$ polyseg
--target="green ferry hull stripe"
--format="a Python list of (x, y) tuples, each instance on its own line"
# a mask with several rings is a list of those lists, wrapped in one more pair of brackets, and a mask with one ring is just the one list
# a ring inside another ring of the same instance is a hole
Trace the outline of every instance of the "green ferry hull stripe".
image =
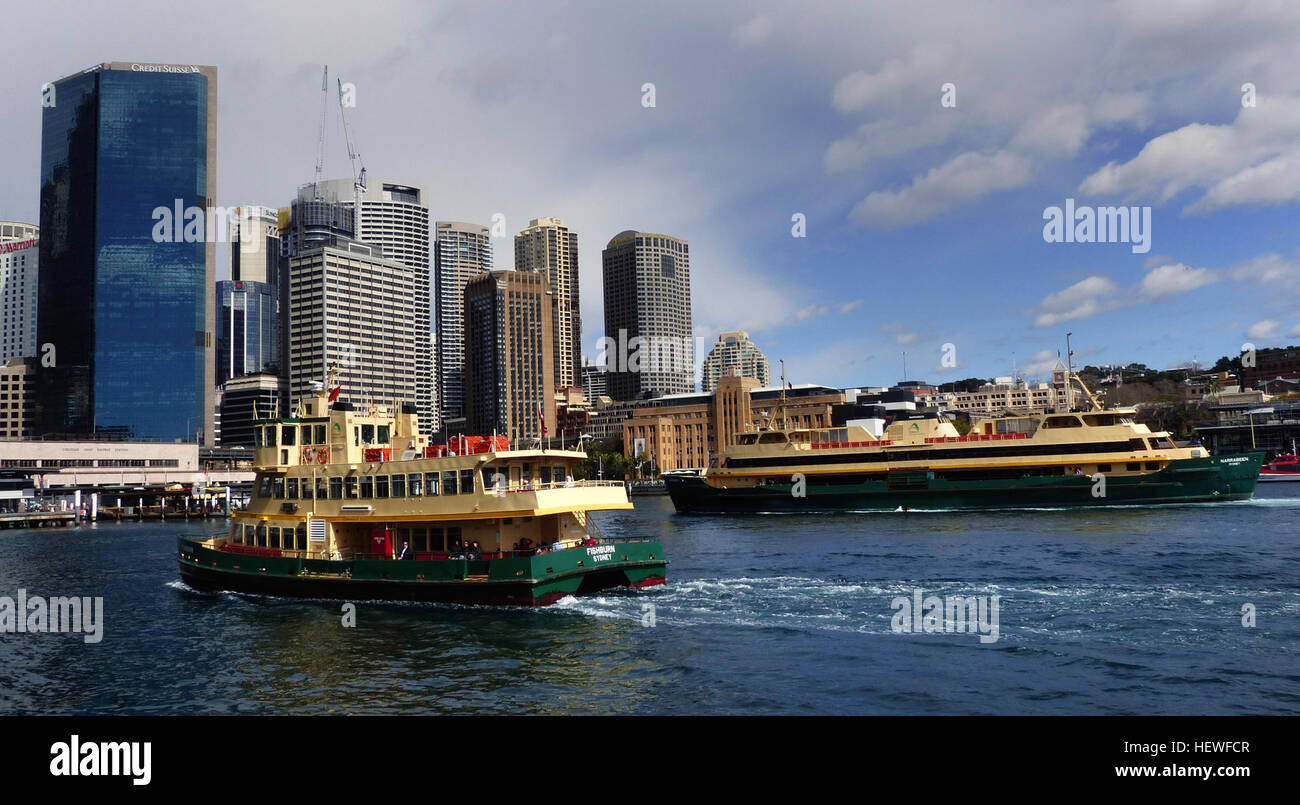
[[(182, 537), (177, 541), (182, 580), (195, 590), (230, 591), (282, 596), (347, 600), (391, 600), (475, 604), (538, 606), (553, 603), (567, 595), (583, 595), (618, 586), (646, 587), (664, 583), (667, 562), (658, 541), (635, 540), (606, 543), (597, 547), (614, 546), (614, 552), (591, 553), (586, 546), (528, 556), (472, 560), (338, 560), (304, 559), (227, 552), (206, 547), (194, 539)], [(595, 556), (610, 557), (595, 561)]]
[(679, 513), (719, 513), (801, 511), (890, 510), (900, 508), (943, 509), (1051, 508), (1120, 505), (1148, 505), (1243, 500), (1253, 496), (1264, 454), (1250, 454), (1174, 460), (1161, 470), (1138, 475), (1111, 475), (1104, 478), (1104, 495), (1097, 495), (1098, 485), (1091, 476), (1044, 476), (986, 480), (951, 480), (933, 477), (924, 469), (890, 473), (847, 473), (831, 475), (807, 475), (801, 497), (797, 496), (789, 475), (773, 469), (771, 476), (785, 481), (757, 487), (715, 488), (699, 476), (665, 475), (666, 488)]

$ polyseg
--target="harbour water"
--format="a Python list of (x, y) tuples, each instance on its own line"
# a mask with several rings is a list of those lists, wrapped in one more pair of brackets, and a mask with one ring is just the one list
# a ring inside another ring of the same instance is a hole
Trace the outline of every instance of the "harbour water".
[[(664, 497), (638, 497), (635, 511), (597, 515), (605, 534), (659, 537), (671, 561), (667, 586), (572, 600), (541, 611), (358, 602), (355, 627), (343, 627), (343, 603), (195, 593), (180, 582), (173, 548), (186, 523), (120, 523), (0, 532), (0, 594), (103, 596), (103, 641), (89, 645), (80, 635), (0, 633), (0, 714), (115, 714), (292, 713), (796, 714), (1300, 714), (1300, 563), (1295, 526), (1300, 515), (1300, 483), (1262, 486), (1255, 501), (1148, 508), (972, 512), (915, 511), (827, 515), (679, 516)], [(893, 605), (918, 593), (927, 596), (999, 597), (997, 640), (985, 642), (972, 633), (899, 633)], [(189, 526), (215, 530), (220, 521)]]

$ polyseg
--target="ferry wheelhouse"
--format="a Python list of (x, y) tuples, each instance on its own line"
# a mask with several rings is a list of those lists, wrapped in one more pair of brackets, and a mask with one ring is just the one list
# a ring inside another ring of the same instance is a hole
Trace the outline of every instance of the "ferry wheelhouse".
[(590, 517), (590, 512), (633, 508), (624, 486), (618, 481), (574, 480), (585, 453), (570, 450), (511, 449), (504, 438), (463, 438), (442, 446), (432, 446), (419, 434), (414, 406), (354, 408), (321, 392), (303, 401), (299, 416), (256, 421), (255, 482), (248, 508), (233, 515), (229, 534), (211, 538), (179, 538), (178, 555), (182, 579), (193, 588), (324, 598), (438, 601), (470, 604), (547, 605), (567, 595), (584, 594), (618, 586), (647, 587), (665, 582), (666, 563), (660, 543), (650, 539), (605, 537)]
[(770, 429), (736, 434), (736, 441), (708, 469), (665, 473), (665, 484), (679, 513), (923, 508), (960, 509), (1162, 504), (1246, 499), (1253, 496), (1263, 453), (1211, 457), (1202, 446), (1179, 447), (1167, 432), (1155, 432), (1135, 421), (1132, 408), (1103, 409), (1084, 386), (1082, 410), (994, 417), (976, 421), (965, 435), (940, 411), (906, 411), (877, 432), (867, 423), (851, 421), (844, 427), (825, 429)]

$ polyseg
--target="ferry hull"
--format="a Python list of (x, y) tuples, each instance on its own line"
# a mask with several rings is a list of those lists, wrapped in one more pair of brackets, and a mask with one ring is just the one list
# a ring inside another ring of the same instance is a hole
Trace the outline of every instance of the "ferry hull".
[[(1241, 500), (1253, 497), (1264, 454), (1260, 453), (1172, 461), (1162, 470), (1142, 475), (1105, 477), (1104, 495), (1097, 494), (1102, 488), (1089, 476), (1051, 476), (975, 481), (953, 481), (930, 478), (924, 469), (893, 473), (892, 480), (879, 471), (855, 480), (842, 473), (830, 484), (823, 475), (807, 474), (803, 496), (796, 496), (792, 482), (755, 487), (718, 488), (708, 484), (702, 476), (665, 475), (666, 486), (678, 513), (719, 513), (811, 511), (893, 510), (902, 507), (912, 509), (979, 509), (1085, 507), (1119, 505), (1152, 505)], [(790, 479), (787, 469), (784, 476), (773, 471), (771, 478)]]
[[(318, 560), (223, 552), (187, 538), (178, 539), (178, 559), (182, 580), (195, 590), (228, 591), (280, 596), (340, 600), (383, 600), (536, 607), (552, 604), (567, 595), (583, 595), (618, 586), (647, 587), (665, 583), (666, 563), (660, 543), (647, 540), (606, 543), (537, 555), (479, 560)], [(598, 550), (612, 544), (614, 552)]]

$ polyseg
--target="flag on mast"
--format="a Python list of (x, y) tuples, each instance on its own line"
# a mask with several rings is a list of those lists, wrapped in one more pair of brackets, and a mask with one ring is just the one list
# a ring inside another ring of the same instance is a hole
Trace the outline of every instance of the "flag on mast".
[(544, 413), (544, 404), (539, 400), (538, 407), (539, 423), (542, 436), (546, 438), (547, 430)]

